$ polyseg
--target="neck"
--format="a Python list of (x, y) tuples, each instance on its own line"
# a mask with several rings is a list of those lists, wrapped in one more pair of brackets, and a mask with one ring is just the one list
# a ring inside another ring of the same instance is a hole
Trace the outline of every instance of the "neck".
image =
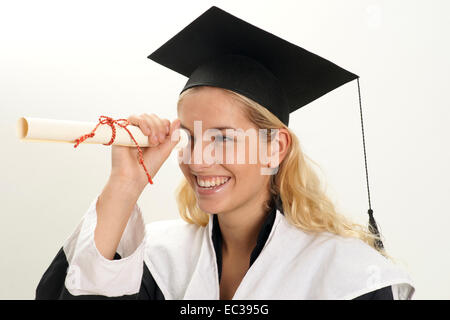
[(222, 236), (222, 255), (244, 256), (249, 257), (257, 242), (257, 237), (266, 217), (267, 210), (264, 206), (264, 202), (270, 197), (266, 194), (262, 194), (252, 201), (247, 202), (243, 205), (231, 211), (218, 214), (218, 219)]

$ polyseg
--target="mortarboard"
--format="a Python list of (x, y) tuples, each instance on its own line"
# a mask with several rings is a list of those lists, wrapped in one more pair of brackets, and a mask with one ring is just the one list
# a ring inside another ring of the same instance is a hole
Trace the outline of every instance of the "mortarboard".
[[(374, 234), (379, 234), (371, 207), (361, 103), (359, 80), (358, 76), (321, 57), (232, 15), (216, 6), (212, 6), (197, 18), (151, 54), (148, 58), (189, 78), (180, 94), (189, 88), (197, 86), (214, 86), (237, 92), (257, 102), (266, 108), (288, 126), (289, 122), (289, 114), (344, 84), (357, 78), (361, 118), (367, 186), (369, 202), (369, 228)], [(382, 242), (377, 239), (376, 246), (383, 248)]]

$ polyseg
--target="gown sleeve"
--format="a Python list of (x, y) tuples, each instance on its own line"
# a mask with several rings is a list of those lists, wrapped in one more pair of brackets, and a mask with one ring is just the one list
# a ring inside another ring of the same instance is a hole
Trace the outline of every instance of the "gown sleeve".
[(103, 257), (95, 246), (94, 233), (97, 219), (96, 204), (98, 200), (98, 195), (88, 209), (77, 228), (59, 251), (42, 277), (36, 289), (36, 299), (139, 299), (160, 300), (165, 299), (163, 295), (145, 263), (143, 258), (144, 250), (145, 226), (140, 208), (136, 204), (130, 217), (119, 244), (113, 261)]

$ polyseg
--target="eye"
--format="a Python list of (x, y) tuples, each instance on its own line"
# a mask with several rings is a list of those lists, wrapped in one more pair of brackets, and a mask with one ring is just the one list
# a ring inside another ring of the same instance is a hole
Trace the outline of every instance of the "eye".
[(229, 142), (233, 141), (233, 138), (225, 136), (219, 135), (215, 136), (214, 137), (214, 142), (218, 142), (222, 143), (225, 142)]

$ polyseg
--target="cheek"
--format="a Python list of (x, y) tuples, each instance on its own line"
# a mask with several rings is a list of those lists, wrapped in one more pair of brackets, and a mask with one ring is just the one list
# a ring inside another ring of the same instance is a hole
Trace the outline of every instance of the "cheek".
[[(260, 162), (259, 150), (257, 142), (258, 141), (250, 143), (247, 139), (246, 141), (240, 140), (232, 144), (226, 144), (219, 148), (221, 149), (216, 149), (216, 157), (222, 161), (227, 164), (238, 164), (242, 166), (248, 165), (251, 166), (258, 165)], [(237, 170), (240, 171), (240, 169)]]
[(184, 175), (186, 179), (190, 182), (191, 177), (188, 165), (181, 163), (179, 163), (179, 166)]
[(256, 164), (242, 164), (240, 165), (228, 166), (228, 171), (232, 173), (235, 181), (235, 186), (243, 191), (261, 187), (263, 181), (262, 177), (260, 173), (260, 166)]
[(265, 192), (268, 188), (268, 176), (261, 174), (261, 166), (257, 165), (245, 165), (239, 173), (239, 174), (236, 178), (235, 192), (236, 198), (245, 199), (250, 199), (259, 195)]

